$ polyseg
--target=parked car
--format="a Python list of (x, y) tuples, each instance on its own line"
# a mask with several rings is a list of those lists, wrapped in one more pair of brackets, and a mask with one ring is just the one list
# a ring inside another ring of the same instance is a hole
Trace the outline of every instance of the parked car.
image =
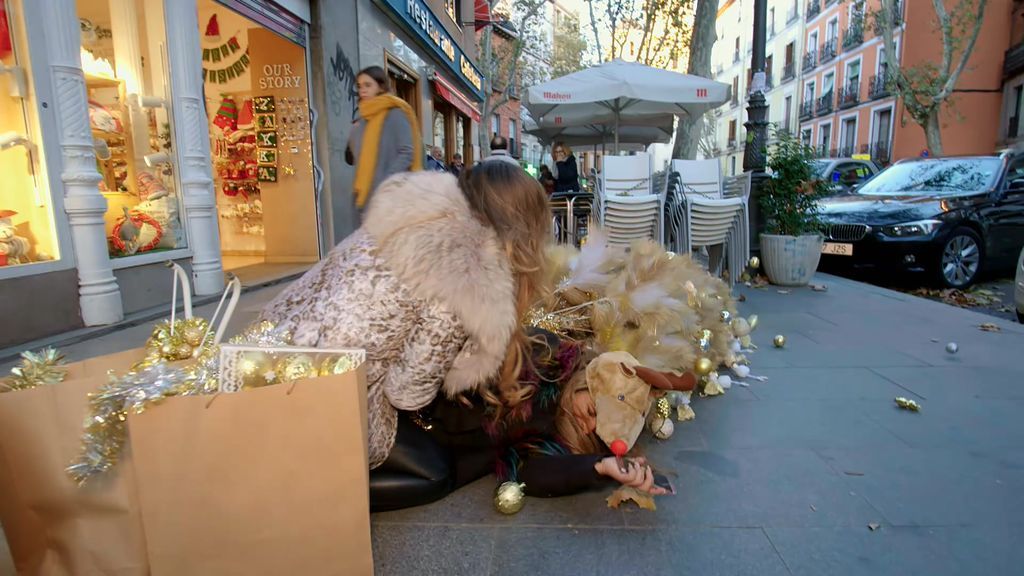
[(1014, 152), (996, 156), (917, 158), (900, 161), (880, 172), (858, 188), (855, 194), (838, 196), (822, 201), (822, 211), (826, 240), (823, 249), (823, 264), (929, 272), (939, 284), (948, 287), (963, 288), (973, 283), (985, 269), (995, 270), (1012, 267), (1024, 242), (1024, 152)]
[(831, 182), (837, 194), (850, 194), (857, 187), (880, 171), (880, 167), (872, 161), (849, 158), (836, 158), (834, 159), (822, 159), (813, 161), (814, 168), (821, 178)]
[(1015, 279), (1015, 302), (1017, 318), (1020, 323), (1024, 323), (1024, 248), (1022, 248), (1018, 261)]

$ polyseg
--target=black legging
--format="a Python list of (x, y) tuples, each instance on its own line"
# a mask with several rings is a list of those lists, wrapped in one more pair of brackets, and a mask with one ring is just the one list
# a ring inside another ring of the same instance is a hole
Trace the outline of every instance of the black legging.
[(387, 458), (381, 465), (370, 472), (370, 496), (371, 510), (377, 512), (423, 505), (439, 500), (456, 489), (492, 472), (494, 464), (493, 451), (481, 429), (466, 435), (451, 435), (436, 424), (429, 432), (415, 423), (407, 412), (399, 412), (395, 443)]

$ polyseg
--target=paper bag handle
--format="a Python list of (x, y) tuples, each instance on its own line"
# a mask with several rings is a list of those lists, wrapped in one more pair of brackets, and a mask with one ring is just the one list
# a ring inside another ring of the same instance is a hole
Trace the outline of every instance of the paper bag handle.
[(172, 261), (167, 261), (166, 266), (172, 269), (174, 277), (172, 281), (171, 324), (173, 330), (177, 304), (177, 295), (180, 284), (184, 305), (184, 314), (186, 319), (191, 319), (193, 316), (191, 287), (188, 275), (181, 266)]
[[(206, 332), (201, 340), (205, 343), (211, 331), (215, 325), (217, 326), (212, 343), (219, 346), (223, 338), (224, 333), (237, 305), (241, 292), (241, 282), (234, 274), (228, 273), (228, 282), (216, 309), (213, 315), (210, 319)], [(224, 307), (227, 300), (227, 308)]]

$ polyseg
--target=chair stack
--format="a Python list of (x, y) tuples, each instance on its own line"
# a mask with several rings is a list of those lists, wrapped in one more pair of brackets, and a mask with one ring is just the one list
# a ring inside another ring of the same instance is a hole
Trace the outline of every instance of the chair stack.
[(747, 214), (747, 197), (749, 193), (749, 179), (746, 175), (737, 178), (748, 178), (745, 189), (742, 180), (729, 179), (728, 188), (736, 196), (726, 197), (723, 193), (723, 184), (718, 160), (673, 160), (666, 190), (667, 217), (669, 221), (670, 248), (681, 254), (689, 254), (694, 248), (707, 247), (712, 258), (708, 268), (714, 273), (721, 273), (721, 262), (715, 262), (714, 253), (719, 246), (725, 246), (725, 263), (729, 270), (730, 285), (734, 282), (749, 255), (749, 236)]
[(648, 154), (638, 154), (634, 156), (608, 156), (603, 159), (603, 166), (595, 199), (594, 213), (607, 234), (610, 244), (627, 245), (638, 239), (653, 239), (663, 244), (663, 215), (664, 195), (653, 190), (652, 183), (651, 160)]

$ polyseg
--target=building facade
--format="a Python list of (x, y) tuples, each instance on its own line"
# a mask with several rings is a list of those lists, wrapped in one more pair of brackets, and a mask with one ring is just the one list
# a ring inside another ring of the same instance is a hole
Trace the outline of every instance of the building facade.
[(354, 75), (365, 65), (382, 64), (419, 113), (424, 146), (435, 144), (473, 159), (481, 81), (473, 39), (473, 6), (457, 3), (385, 0), (0, 0), (0, 170), (4, 175), (0, 193), (0, 350), (78, 328), (116, 323), (129, 316), (167, 306), (172, 286), (164, 263), (174, 260), (190, 271), (196, 295), (219, 294), (226, 272), (299, 271), (315, 262), (358, 224), (351, 193), (353, 171), (343, 156), (357, 107)]
[[(879, 0), (846, 1), (836, 0), (769, 0), (766, 94), (769, 106), (769, 119), (774, 128), (795, 132), (821, 156), (870, 158), (884, 166), (895, 160), (927, 153), (923, 130), (904, 113), (902, 103), (888, 92), (885, 80), (889, 57), (874, 27), (872, 14), (880, 8)], [(988, 4), (977, 44), (958, 83), (952, 106), (945, 107), (942, 114), (944, 154), (992, 153), (1000, 141), (1007, 143), (1012, 110), (1003, 105), (1004, 91), (1012, 96), (1017, 85), (1024, 85), (1024, 75), (1002, 91), (1003, 61), (992, 54), (1003, 54), (1010, 42), (1010, 0), (994, 0)], [(714, 51), (715, 79), (734, 85), (734, 99), (717, 110), (714, 147), (727, 175), (741, 172), (744, 141), (745, 99), (750, 90), (750, 49), (746, 44), (752, 25), (752, 0), (735, 0), (724, 3), (718, 17), (719, 39)], [(934, 8), (927, 2), (913, 3), (902, 0), (895, 2), (895, 59), (908, 67), (934, 60), (941, 51), (941, 37), (936, 30)]]

